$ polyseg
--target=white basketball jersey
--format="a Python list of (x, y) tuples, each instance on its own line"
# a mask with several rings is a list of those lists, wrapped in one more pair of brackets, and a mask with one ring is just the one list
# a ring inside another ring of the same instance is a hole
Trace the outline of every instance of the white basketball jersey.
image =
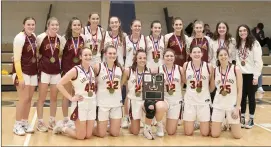
[[(108, 33), (110, 32), (106, 31), (104, 41), (104, 49), (107, 46), (112, 45), (116, 47), (117, 49), (118, 62), (119, 62), (121, 66), (124, 66), (124, 58), (123, 60), (124, 53), (124, 49), (123, 42), (120, 41), (120, 37), (118, 35), (116, 38), (112, 38), (112, 36)], [(103, 60), (104, 61), (105, 61), (104, 57)]]
[(227, 78), (225, 86), (225, 90), (228, 92), (230, 92), (225, 96), (224, 97), (221, 93), (223, 88), (222, 80), (221, 82), (221, 76), (224, 81), (225, 75), (223, 74), (221, 75), (221, 72), (219, 67), (218, 66), (215, 70), (215, 84), (217, 89), (215, 97), (213, 103), (213, 107), (219, 109), (227, 110), (231, 110), (236, 104), (237, 100), (237, 81), (235, 71), (235, 66), (233, 65), (231, 65)]
[[(121, 83), (122, 71), (120, 67), (116, 67), (115, 69), (115, 73), (113, 81), (114, 81), (113, 84), (114, 93), (110, 94), (109, 89), (110, 82), (109, 78), (105, 64), (105, 62), (101, 62), (103, 63), (100, 63), (100, 69), (99, 74), (97, 78), (98, 82), (97, 81), (98, 86), (97, 93), (97, 106), (108, 107), (117, 107), (122, 106), (122, 102)], [(109, 70), (108, 72), (110, 72)]]
[(141, 49), (145, 50), (146, 47), (144, 35), (141, 35), (139, 41), (135, 43), (132, 42), (130, 38), (131, 38), (131, 36), (127, 36), (125, 37), (126, 47), (126, 54), (125, 67), (127, 67), (127, 68), (131, 66), (133, 62), (134, 55), (136, 54), (136, 50)]
[[(184, 102), (191, 105), (201, 105), (210, 104), (211, 100), (210, 97), (209, 84), (209, 80), (210, 76), (207, 63), (203, 61), (202, 64), (201, 78), (201, 82), (198, 84), (202, 85), (201, 91), (199, 94), (196, 90), (197, 87), (196, 76), (194, 73), (194, 69), (192, 66), (192, 62), (190, 61), (187, 66), (186, 73), (187, 86), (186, 91), (184, 98)], [(197, 74), (199, 74), (199, 70), (195, 72), (197, 72)]]
[[(75, 94), (75, 95), (77, 94), (82, 96), (86, 99), (89, 99), (96, 98), (95, 89), (95, 75), (91, 67), (88, 69), (90, 69), (89, 72), (86, 72), (84, 71), (82, 66), (80, 65), (75, 66), (75, 67), (77, 71), (77, 78), (75, 80), (71, 80), (71, 82), (74, 88)], [(90, 98), (88, 95), (88, 92), (89, 88), (93, 94)], [(90, 76), (91, 78), (91, 82), (89, 82)]]
[[(128, 82), (128, 98), (130, 99), (139, 100), (143, 100), (142, 96), (142, 92), (143, 88), (142, 90), (143, 78), (143, 74), (140, 75), (141, 80), (141, 84), (140, 89), (137, 90), (140, 91), (141, 95), (140, 93), (140, 97), (137, 97), (135, 92), (136, 88), (137, 76), (137, 71), (132, 71), (134, 70), (130, 69), (130, 74), (127, 84)], [(149, 73), (149, 69), (148, 71), (145, 71), (145, 73)]]
[[(169, 77), (170, 75), (169, 79), (171, 79), (172, 74), (173, 76), (173, 80), (172, 87), (169, 86), (169, 84), (167, 75), (166, 68), (164, 70), (164, 65), (160, 65), (162, 66), (159, 66), (159, 73), (163, 73), (164, 75), (164, 97), (167, 101), (167, 102), (171, 103), (175, 103), (179, 101), (182, 101), (183, 97), (182, 95), (181, 78), (182, 75), (179, 73), (181, 73), (178, 65), (174, 65), (174, 70), (172, 71), (168, 71)], [(171, 96), (168, 92), (169, 90), (173, 90), (174, 92)]]
[(87, 47), (91, 47), (94, 48), (94, 44), (98, 45), (97, 52), (97, 54), (96, 55), (92, 55), (92, 61), (91, 63), (93, 64), (102, 62), (101, 61), (101, 42), (103, 37), (102, 32), (102, 31), (101, 27), (98, 27), (97, 31), (95, 35), (96, 36), (92, 36), (92, 34), (89, 26), (85, 26), (84, 31), (85, 29), (84, 33), (86, 40), (86, 45)]
[[(147, 49), (146, 47), (147, 57), (147, 67), (152, 67), (157, 68), (161, 65), (163, 64), (163, 59), (164, 45), (165, 47), (164, 40), (164, 36), (161, 36), (159, 40), (155, 42), (154, 40), (153, 42), (153, 39), (151, 35), (146, 37), (146, 41)], [(158, 56), (159, 59), (157, 63), (154, 61), (155, 55), (157, 56)], [(157, 55), (155, 54), (156, 52), (154, 51), (158, 51), (157, 54)]]

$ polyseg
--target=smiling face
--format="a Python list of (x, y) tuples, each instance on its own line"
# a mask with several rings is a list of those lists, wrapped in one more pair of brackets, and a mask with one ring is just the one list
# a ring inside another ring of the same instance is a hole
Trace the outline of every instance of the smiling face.
[(58, 20), (54, 19), (48, 21), (48, 25), (47, 28), (48, 26), (48, 31), (55, 34), (56, 33), (59, 31), (59, 24)]
[(132, 23), (131, 27), (132, 33), (135, 34), (140, 34), (141, 32), (141, 22), (139, 20), (136, 20)]
[(229, 55), (226, 49), (221, 49), (218, 51), (217, 58), (218, 59), (220, 63), (225, 63), (229, 62)]
[(164, 63), (168, 65), (170, 65), (174, 63), (175, 59), (175, 57), (174, 52), (173, 52), (170, 50), (169, 50), (165, 52), (164, 55)]
[(173, 27), (176, 32), (181, 32), (183, 28), (183, 24), (182, 20), (178, 19), (174, 21)]
[(118, 18), (116, 17), (111, 17), (109, 23), (109, 27), (110, 27), (112, 31), (117, 31), (119, 28), (121, 24)]
[(77, 34), (80, 34), (82, 27), (80, 20), (74, 20), (71, 25), (73, 26), (71, 26), (72, 32), (73, 32)]
[(91, 60), (92, 56), (92, 53), (90, 49), (86, 48), (85, 47), (82, 51), (80, 56), (79, 57), (81, 60), (82, 64), (86, 64), (90, 65)]
[(151, 27), (152, 34), (157, 35), (155, 36), (159, 36), (161, 33), (162, 27), (161, 29), (161, 24), (159, 23), (153, 23), (152, 28)]
[(192, 48), (192, 50), (190, 56), (191, 57), (193, 61), (197, 61), (201, 60), (201, 59), (203, 55), (201, 49), (199, 47), (196, 47)]
[(94, 13), (95, 14), (91, 14), (90, 18), (89, 16), (89, 21), (91, 25), (95, 26), (99, 26), (98, 25), (100, 21), (100, 18), (98, 14)]
[(203, 33), (203, 24), (201, 23), (196, 23), (194, 27), (194, 30), (197, 36), (198, 34), (200, 37)]
[(138, 68), (139, 67), (145, 67), (146, 66), (147, 56), (146, 58), (146, 53), (144, 52), (139, 52), (137, 55), (136, 60)]
[(29, 19), (25, 21), (23, 26), (24, 30), (27, 34), (31, 34), (34, 33), (35, 29), (35, 20), (31, 19)]
[(226, 35), (227, 31), (228, 31), (227, 27), (224, 23), (220, 23), (218, 26), (217, 30), (218, 34), (222, 36)]
[(105, 55), (106, 61), (112, 63), (116, 60), (117, 56), (117, 51), (114, 47), (111, 47), (107, 48), (107, 49), (105, 53)]
[(247, 38), (248, 34), (248, 32), (246, 28), (242, 26), (239, 28), (239, 35), (242, 40), (245, 40)]

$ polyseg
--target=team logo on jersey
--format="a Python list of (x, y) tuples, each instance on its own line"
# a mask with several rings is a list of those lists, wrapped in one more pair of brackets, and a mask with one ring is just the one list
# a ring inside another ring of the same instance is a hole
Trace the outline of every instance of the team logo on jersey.
[(200, 47), (203, 49), (207, 50), (208, 46), (207, 48), (207, 42), (206, 42)]

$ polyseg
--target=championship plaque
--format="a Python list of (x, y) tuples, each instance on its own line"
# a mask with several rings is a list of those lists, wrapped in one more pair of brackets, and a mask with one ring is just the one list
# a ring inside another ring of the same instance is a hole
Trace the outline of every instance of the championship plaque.
[(143, 83), (142, 87), (143, 95), (143, 100), (154, 100), (163, 101), (164, 99), (164, 75), (159, 73), (160, 74), (154, 73), (145, 73), (143, 77)]

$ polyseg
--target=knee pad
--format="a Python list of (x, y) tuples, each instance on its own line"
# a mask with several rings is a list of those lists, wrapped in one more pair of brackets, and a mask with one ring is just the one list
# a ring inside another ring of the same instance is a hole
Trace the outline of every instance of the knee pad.
[[(157, 102), (150, 100), (145, 100), (144, 105), (146, 112), (146, 117), (149, 119), (153, 119), (155, 115), (156, 110), (155, 103)], [(153, 105), (154, 107), (154, 109), (149, 109), (149, 105), (150, 106)]]

